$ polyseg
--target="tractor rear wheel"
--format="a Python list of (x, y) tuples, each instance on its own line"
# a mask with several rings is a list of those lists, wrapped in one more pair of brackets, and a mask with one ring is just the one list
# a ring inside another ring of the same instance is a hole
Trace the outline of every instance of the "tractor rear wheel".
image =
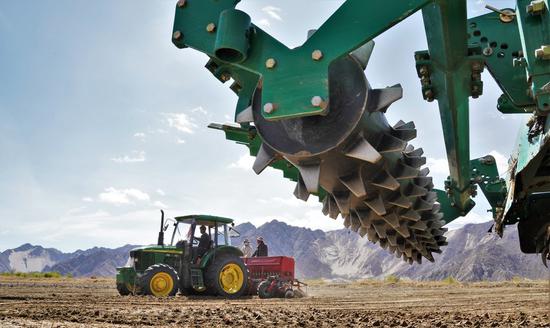
[(143, 295), (150, 295), (158, 297), (164, 297), (173, 296), (177, 294), (179, 283), (179, 278), (177, 273), (171, 266), (164, 264), (155, 264), (145, 270), (140, 280), (141, 289)]
[(248, 276), (248, 272), (241, 258), (237, 256), (228, 254), (216, 257), (208, 267), (205, 274), (206, 279), (205, 284), (209, 293), (229, 298), (235, 298), (241, 296), (247, 290)]

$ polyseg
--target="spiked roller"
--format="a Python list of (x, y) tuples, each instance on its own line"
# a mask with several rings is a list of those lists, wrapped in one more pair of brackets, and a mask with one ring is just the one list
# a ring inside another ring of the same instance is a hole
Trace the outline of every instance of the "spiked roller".
[[(356, 54), (336, 60), (330, 67), (329, 76), (330, 95), (326, 115), (267, 121), (262, 114), (262, 88), (257, 88), (251, 107), (254, 125), (263, 142), (253, 167), (257, 174), (278, 159), (284, 159), (293, 165), (299, 173), (294, 195), (301, 200), (307, 200), (310, 194), (319, 194), (323, 203), (323, 213), (335, 219), (340, 215), (344, 220), (344, 226), (385, 247), (389, 244), (391, 251), (409, 263), (419, 262), (422, 256), (433, 262), (432, 252), (437, 252), (445, 242), (444, 231), (441, 227), (438, 205), (431, 180), (421, 168), (426, 162), (422, 149), (416, 149), (407, 143), (417, 136), (414, 123), (400, 121), (390, 127), (385, 117), (385, 112), (391, 104), (403, 95), (399, 85), (383, 89), (372, 90), (363, 72), (370, 55), (363, 52), (363, 60)], [(320, 194), (321, 189), (327, 192)]]

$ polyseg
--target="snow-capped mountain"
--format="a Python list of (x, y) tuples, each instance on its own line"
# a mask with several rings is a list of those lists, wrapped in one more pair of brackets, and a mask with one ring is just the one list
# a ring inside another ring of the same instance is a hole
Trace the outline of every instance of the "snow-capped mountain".
[(443, 254), (434, 254), (435, 263), (424, 261), (421, 265), (417, 264), (410, 265), (395, 257), (387, 251), (348, 230), (340, 230), (327, 232), (293, 227), (279, 221), (273, 221), (257, 228), (250, 224), (239, 225), (235, 228), (241, 232), (241, 237), (236, 241), (239, 245), (244, 238), (249, 238), (254, 246), (256, 236), (262, 236), (266, 241), (270, 250), (270, 255), (287, 255), (296, 257), (296, 268), (298, 276), (310, 278), (382, 278), (390, 274), (413, 279), (430, 280), (437, 280), (451, 276), (463, 281), (492, 280), (510, 279), (515, 276), (536, 279), (550, 279), (550, 270), (544, 267), (539, 255), (520, 253), (516, 226), (508, 226), (502, 239), (492, 233), (488, 233), (492, 223), (470, 224), (446, 234), (449, 245), (443, 248)]
[(127, 245), (116, 249), (100, 248), (96, 247), (88, 250), (78, 250), (72, 253), (64, 253), (58, 250), (51, 248), (46, 248), (29, 244), (25, 244), (14, 249), (10, 249), (0, 253), (0, 272), (46, 272), (55, 271), (65, 275), (70, 274), (74, 276), (113, 276), (116, 272), (115, 267), (124, 265), (128, 259), (129, 250), (136, 246)]
[(0, 269), (21, 272), (41, 272), (47, 267), (51, 266), (65, 259), (68, 255), (52, 248), (44, 248), (40, 246), (34, 246), (30, 244), (24, 244), (14, 249), (3, 251), (0, 256)]
[[(394, 274), (404, 278), (427, 280), (438, 280), (451, 276), (462, 281), (495, 280), (511, 279), (515, 276), (534, 279), (550, 279), (550, 270), (544, 267), (539, 255), (527, 255), (520, 252), (516, 226), (508, 227), (502, 239), (488, 231), (492, 223), (471, 224), (447, 233), (449, 245), (443, 248), (443, 254), (435, 254), (435, 263), (425, 262), (421, 265), (415, 264), (409, 265), (355, 233), (348, 230), (341, 230), (326, 232), (296, 227), (275, 220), (258, 227), (246, 222), (234, 228), (242, 234), (239, 238), (233, 239), (233, 245), (240, 246), (246, 237), (254, 248), (256, 236), (262, 236), (268, 245), (270, 255), (280, 255), (291, 256), (296, 259), (296, 272), (298, 278), (343, 278), (347, 279), (370, 278), (382, 278), (390, 274)], [(114, 276), (116, 266), (122, 266), (127, 262), (129, 252), (134, 246), (128, 245), (115, 249), (97, 248), (71, 253), (63, 253), (58, 250), (25, 244), (15, 249), (0, 252), (0, 271), (54, 271), (75, 276)]]

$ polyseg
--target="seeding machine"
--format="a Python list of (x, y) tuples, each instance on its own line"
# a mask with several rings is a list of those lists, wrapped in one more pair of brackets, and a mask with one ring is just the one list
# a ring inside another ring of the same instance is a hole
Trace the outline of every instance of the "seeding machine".
[[(515, 8), (492, 8), (487, 14), (467, 19), (467, 0), (409, 0), (405, 1), (363, 0), (346, 0), (320, 28), (310, 31), (306, 42), (292, 50), (252, 23), (249, 14), (235, 8), (240, 0), (179, 0), (176, 7), (172, 41), (177, 48), (192, 48), (208, 55), (207, 69), (222, 83), (232, 81), (230, 87), (239, 96), (234, 116), (236, 124), (210, 124), (211, 128), (223, 130), (227, 139), (245, 145), (256, 158), (253, 169), (258, 174), (270, 166), (282, 171), (285, 177), (296, 182), (295, 196), (305, 201), (313, 194), (323, 203), (323, 213), (333, 218), (342, 217), (345, 226), (407, 261), (434, 260), (432, 253), (439, 253), (446, 242), (444, 225), (469, 212), (476, 205), (472, 199), (481, 190), (491, 205), (496, 232), (501, 235), (505, 226), (518, 223), (521, 250), (526, 253), (541, 253), (545, 262), (549, 252), (550, 228), (550, 14), (547, 0), (517, 0)], [(413, 53), (423, 98), (430, 103), (437, 99), (450, 172), (444, 190), (435, 189), (421, 149), (407, 143), (417, 136), (414, 122), (399, 121), (391, 126), (384, 116), (390, 105), (402, 97), (401, 85), (373, 90), (363, 72), (374, 48), (373, 39), (418, 11), (422, 12), (428, 49)], [(469, 116), (469, 97), (477, 98), (483, 94), (482, 73), (486, 67), (503, 92), (495, 105), (501, 114), (525, 114), (528, 123), (521, 127), (516, 149), (510, 158), (508, 178), (502, 180), (493, 156), (470, 159)]]

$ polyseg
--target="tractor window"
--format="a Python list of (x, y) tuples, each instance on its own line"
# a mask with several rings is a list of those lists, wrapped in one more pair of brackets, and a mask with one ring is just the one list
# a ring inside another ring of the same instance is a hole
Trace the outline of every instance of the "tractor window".
[(189, 238), (191, 231), (191, 224), (179, 222), (175, 224), (175, 225), (171, 243), (172, 246), (175, 246), (177, 242), (184, 240), (189, 240)]
[(229, 238), (228, 237), (227, 225), (223, 225), (218, 227), (218, 234), (217, 239), (218, 241), (218, 245), (226, 245), (230, 246), (231, 244), (231, 239)]

